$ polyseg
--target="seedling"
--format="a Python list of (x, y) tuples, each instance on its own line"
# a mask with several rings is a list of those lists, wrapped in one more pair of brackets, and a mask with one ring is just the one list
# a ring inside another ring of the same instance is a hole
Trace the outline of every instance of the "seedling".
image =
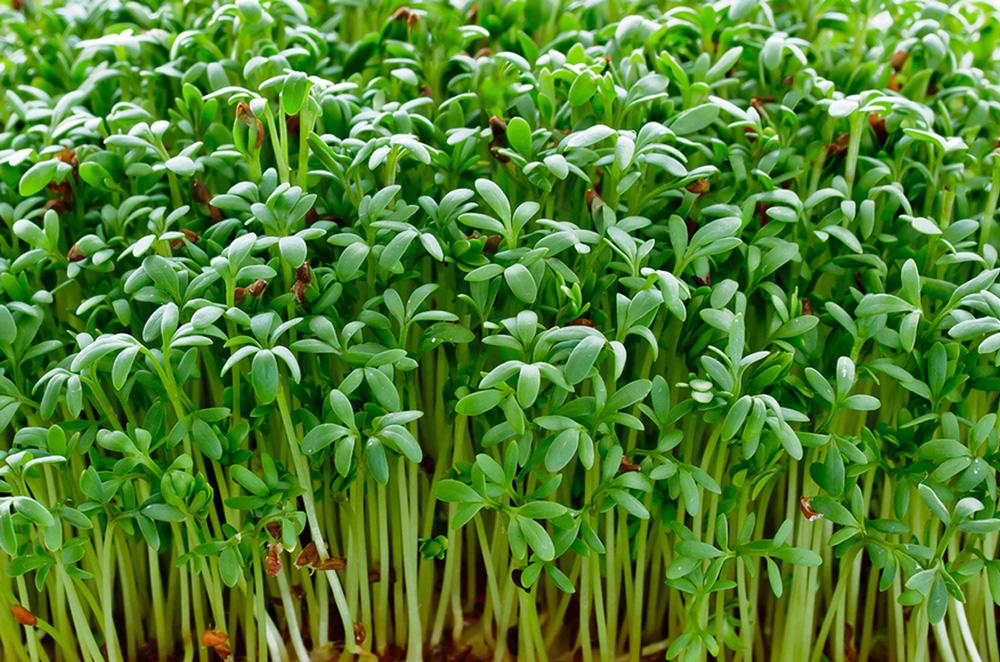
[(702, 660), (1000, 660), (997, 471), (1000, 467), (1000, 289), (995, 222), (1000, 197), (998, 8), (989, 1), (835, 3), (726, 0), (704, 3), (306, 3), (272, 0), (157, 5), (16, 1), (0, 11), (0, 282), (0, 630), (4, 659), (20, 662), (158, 660), (466, 659)]

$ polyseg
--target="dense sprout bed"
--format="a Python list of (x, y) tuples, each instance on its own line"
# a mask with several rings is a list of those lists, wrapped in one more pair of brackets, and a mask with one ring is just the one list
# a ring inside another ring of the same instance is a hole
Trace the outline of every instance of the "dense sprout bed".
[(718, 0), (714, 2), (326, 2), (16, 2), (0, 10), (0, 429), (0, 635), (3, 660), (329, 660), (354, 656), (392, 660), (839, 660), (1000, 661), (997, 491), (1000, 310), (995, 221), (1000, 184), (1000, 14), (992, 2)]

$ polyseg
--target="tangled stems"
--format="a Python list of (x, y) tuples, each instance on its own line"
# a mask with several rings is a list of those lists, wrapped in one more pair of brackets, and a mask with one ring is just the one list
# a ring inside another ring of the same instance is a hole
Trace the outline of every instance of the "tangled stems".
[(1000, 176), (995, 142), (996, 8), (990, 4), (744, 2), (577, 5), (562, 3), (384, 6), (266, 2), (96, 10), (64, 0), (1, 10), (0, 218), (10, 231), (0, 246), (0, 593), (4, 642), (20, 662), (156, 658), (303, 659), (336, 655), (549, 660), (866, 659), (997, 659), (997, 502), (1000, 312), (995, 226)]
[[(277, 391), (277, 402), (292, 465), (297, 475), (300, 484), (305, 487), (302, 497), (303, 505), (313, 542), (321, 561), (330, 557), (321, 529), (312, 489), (312, 480), (307, 463), (300, 450), (298, 438), (292, 421), (285, 386)], [(333, 594), (336, 607), (343, 623), (345, 633), (352, 633), (354, 621), (350, 612), (343, 589), (338, 576), (333, 572), (323, 572)], [(349, 639), (346, 643), (347, 650), (352, 653), (358, 652), (357, 644)]]

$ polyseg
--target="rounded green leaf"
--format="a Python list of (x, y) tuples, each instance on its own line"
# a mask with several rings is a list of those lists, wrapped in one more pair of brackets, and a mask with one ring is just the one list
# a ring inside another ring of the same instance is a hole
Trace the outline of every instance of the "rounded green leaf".
[(529, 156), (532, 152), (531, 148), (532, 144), (531, 133), (531, 129), (527, 122), (522, 117), (513, 117), (507, 124), (507, 138), (510, 145), (516, 152), (525, 156)]
[(598, 89), (598, 78), (586, 70), (576, 77), (570, 88), (568, 98), (572, 107), (578, 107), (588, 102)]
[(550, 472), (555, 473), (560, 472), (573, 458), (577, 452), (579, 445), (580, 434), (578, 430), (574, 428), (564, 430), (554, 438), (546, 453), (544, 461), (546, 469)]
[(471, 486), (456, 480), (446, 479), (438, 482), (434, 487), (433, 491), (434, 495), (438, 500), (457, 503), (478, 503), (484, 500)]
[(186, 156), (180, 155), (171, 158), (166, 161), (165, 165), (168, 170), (175, 174), (187, 177), (192, 176), (197, 171), (197, 167), (194, 161)]
[(514, 264), (504, 270), (504, 278), (514, 295), (520, 300), (528, 304), (533, 303), (537, 297), (537, 285), (531, 273), (526, 267), (521, 264)]
[(543, 525), (534, 520), (518, 516), (517, 521), (520, 526), (522, 532), (525, 540), (530, 548), (534, 551), (538, 558), (544, 561), (552, 561), (555, 556), (555, 549), (551, 538)]
[(35, 164), (24, 173), (20, 179), (18, 187), (18, 191), (21, 196), (26, 197), (34, 195), (43, 189), (55, 178), (58, 168), (59, 161), (55, 159), (46, 159)]
[(670, 124), (670, 128), (676, 135), (686, 135), (700, 131), (712, 124), (718, 117), (720, 113), (720, 109), (715, 103), (706, 103), (684, 111), (679, 114), (675, 118)]
[(456, 412), (466, 416), (479, 416), (499, 405), (503, 398), (503, 393), (495, 390), (487, 390), (469, 394), (460, 399), (456, 405)]
[(308, 454), (314, 454), (324, 449), (334, 442), (337, 438), (343, 434), (343, 428), (333, 424), (320, 424), (308, 432), (302, 439), (302, 451)]
[(258, 401), (262, 404), (269, 404), (276, 399), (279, 387), (279, 376), (277, 362), (273, 353), (269, 350), (264, 349), (256, 352), (252, 361), (251, 378), (253, 389)]

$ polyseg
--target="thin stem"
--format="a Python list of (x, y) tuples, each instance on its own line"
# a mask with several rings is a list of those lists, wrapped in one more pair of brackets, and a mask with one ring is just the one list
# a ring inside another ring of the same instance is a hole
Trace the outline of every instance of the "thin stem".
[[(323, 560), (329, 558), (328, 549), (320, 529), (312, 486), (312, 482), (306, 462), (299, 448), (299, 441), (292, 422), (284, 384), (277, 393), (278, 407), (291, 457), (291, 461), (303, 490), (302, 499), (307, 521), (319, 558)], [(351, 615), (341, 583), (335, 571), (322, 572), (326, 578), (334, 595), (335, 603), (340, 614), (347, 638), (346, 645), (349, 652), (357, 653), (359, 649), (352, 636), (354, 621)]]
[(77, 629), (77, 635), (81, 642), (84, 655), (92, 662), (103, 662), (104, 657), (97, 644), (85, 613), (73, 583), (72, 579), (61, 564), (57, 566), (59, 578), (65, 589), (71, 612), (73, 614), (74, 624)]
[(410, 516), (407, 494), (407, 470), (405, 458), (401, 457), (397, 459), (397, 487), (404, 531), (403, 544), (403, 559), (408, 623), (407, 624), (407, 662), (413, 662), (422, 659), (422, 634), (418, 596), (418, 588), (416, 571), (417, 561), (417, 536), (416, 524)]
[(284, 568), (280, 569), (276, 574), (282, 604), (285, 614), (285, 619), (288, 626), (288, 631), (293, 647), (300, 662), (310, 662), (310, 656), (302, 638), (301, 631), (298, 621), (297, 611), (292, 600), (291, 592)]
[(500, 595), (493, 565), (491, 547), (487, 539), (484, 525), (481, 516), (477, 515), (474, 519), (477, 537), (482, 554), (487, 580), (488, 599), (493, 606), (494, 614), (498, 615), (501, 607)]
[(288, 183), (290, 178), (289, 167), (286, 158), (286, 152), (284, 144), (282, 142), (275, 124), (273, 113), (266, 111), (265, 116), (269, 134), (271, 139), (276, 165), (281, 183)]
[(815, 642), (810, 662), (820, 662), (827, 637), (836, 615), (839, 611), (838, 607), (848, 587), (850, 574), (847, 570), (858, 552), (858, 548), (854, 547), (840, 561), (838, 565), (841, 569), (835, 589), (830, 601), (828, 609)]
[(863, 128), (865, 119), (861, 111), (857, 111), (851, 115), (849, 120), (850, 126), (850, 135), (846, 161), (845, 179), (848, 191), (853, 191), (854, 182), (858, 163), (860, 144), (863, 133)]
[(994, 151), (992, 158), (992, 166), (990, 188), (981, 224), (979, 246), (980, 253), (982, 252), (985, 246), (990, 243), (998, 202), (1000, 199), (1000, 151)]
[(951, 608), (954, 612), (958, 620), (962, 639), (969, 657), (972, 662), (982, 662), (982, 658), (978, 650), (973, 633), (970, 627), (964, 606), (960, 601), (950, 598)]
[(113, 553), (115, 523), (112, 519), (108, 524), (103, 541), (101, 556), (101, 606), (103, 621), (103, 632), (109, 662), (115, 662), (122, 659), (115, 624), (114, 597), (114, 587), (115, 567)]
[(956, 662), (956, 657), (952, 649), (946, 625), (943, 619), (932, 626), (938, 646), (938, 650), (944, 662)]
[(385, 485), (377, 485), (376, 491), (379, 531), (379, 573), (378, 590), (376, 596), (375, 620), (376, 646), (379, 652), (384, 651), (388, 644), (389, 634), (388, 616), (389, 610), (389, 597), (390, 579), (389, 575), (390, 559), (387, 491)]
[[(40, 662), (39, 653), (38, 640), (31, 626), (23, 626), (27, 642), (29, 659), (33, 662)], [(17, 584), (21, 602), (24, 607), (30, 610), (32, 607), (27, 590), (26, 583), (23, 576), (17, 577)]]

